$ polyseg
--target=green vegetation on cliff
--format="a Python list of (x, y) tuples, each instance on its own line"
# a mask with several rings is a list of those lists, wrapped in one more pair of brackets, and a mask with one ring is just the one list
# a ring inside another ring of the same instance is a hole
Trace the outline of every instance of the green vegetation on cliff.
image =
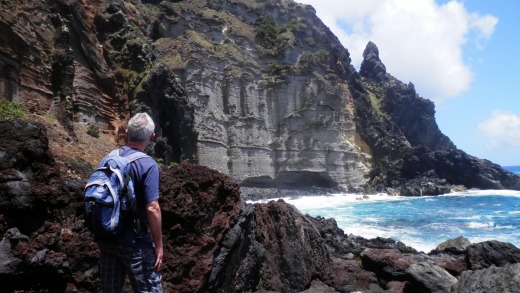
[(24, 119), (26, 118), (28, 114), (28, 110), (27, 109), (23, 104), (16, 102), (9, 101), (4, 99), (0, 99), (0, 120), (19, 119)]
[(268, 49), (272, 50), (275, 55), (283, 52), (287, 47), (292, 45), (295, 41), (295, 38), (291, 30), (298, 30), (304, 28), (296, 22), (291, 20), (285, 25), (279, 25), (271, 15), (267, 15), (260, 24), (255, 30), (255, 37), (258, 42), (263, 46)]
[(383, 116), (387, 116), (387, 115), (382, 108), (381, 104), (382, 100), (381, 99), (385, 96), (384, 93), (384, 88), (380, 85), (375, 84), (377, 83), (370, 82), (366, 80), (363, 80), (363, 85), (369, 96), (372, 108), (375, 110), (378, 115)]

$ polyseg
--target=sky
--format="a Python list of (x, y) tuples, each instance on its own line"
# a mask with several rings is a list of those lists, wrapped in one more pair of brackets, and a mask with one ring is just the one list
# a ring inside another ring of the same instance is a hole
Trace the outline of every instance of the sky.
[(370, 40), (378, 46), (381, 60), (390, 74), (405, 83), (412, 82), (419, 96), (434, 101), (436, 109), (436, 120), (441, 131), (451, 139), (458, 148), (473, 156), (505, 166), (520, 165), (520, 16), (520, 1), (515, 0), (315, 0), (295, 0), (298, 2), (311, 5), (315, 8), (317, 16), (327, 25), (349, 51), (354, 67), (359, 71), (363, 51)]

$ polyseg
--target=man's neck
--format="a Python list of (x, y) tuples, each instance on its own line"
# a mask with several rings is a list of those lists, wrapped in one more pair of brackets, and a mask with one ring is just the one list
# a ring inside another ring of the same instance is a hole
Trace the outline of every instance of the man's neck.
[(144, 151), (146, 148), (148, 144), (149, 143), (142, 144), (144, 143), (138, 143), (130, 141), (128, 141), (126, 145), (132, 148), (139, 149), (139, 150), (144, 152)]

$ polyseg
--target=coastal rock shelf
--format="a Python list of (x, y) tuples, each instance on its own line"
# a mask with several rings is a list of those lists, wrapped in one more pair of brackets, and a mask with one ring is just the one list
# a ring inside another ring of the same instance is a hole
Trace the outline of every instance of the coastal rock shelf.
[[(162, 169), (160, 202), (163, 210), (163, 225), (165, 248), (163, 283), (166, 292), (431, 292), (515, 292), (520, 285), (517, 276), (520, 272), (520, 249), (508, 243), (493, 241), (472, 244), (462, 238), (446, 242), (428, 254), (419, 252), (403, 243), (384, 238), (366, 239), (353, 235), (345, 235), (332, 218), (316, 218), (301, 214), (295, 207), (281, 200), (260, 204), (246, 204), (241, 197), (239, 185), (229, 176), (205, 167), (184, 162), (173, 167)], [(0, 122), (0, 175), (0, 232), (3, 236), (0, 245), (0, 292), (100, 292), (97, 274), (98, 250), (83, 222), (82, 181), (70, 173), (62, 173), (53, 156), (48, 153), (47, 130), (39, 123), (12, 120)]]

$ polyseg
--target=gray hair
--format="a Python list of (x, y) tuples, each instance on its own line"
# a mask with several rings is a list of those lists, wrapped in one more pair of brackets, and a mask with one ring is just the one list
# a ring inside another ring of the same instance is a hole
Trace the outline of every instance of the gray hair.
[(143, 112), (144, 113), (137, 113), (129, 120), (127, 129), (128, 133), (128, 141), (143, 143), (149, 140), (155, 129), (155, 125), (152, 119), (148, 114)]

